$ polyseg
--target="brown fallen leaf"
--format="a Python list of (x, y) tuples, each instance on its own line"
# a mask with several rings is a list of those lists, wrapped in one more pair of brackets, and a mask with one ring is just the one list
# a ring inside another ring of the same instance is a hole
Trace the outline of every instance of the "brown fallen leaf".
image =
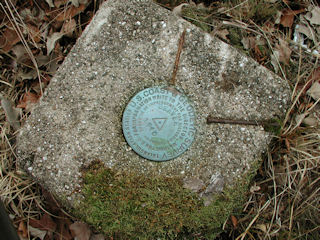
[(282, 39), (279, 39), (279, 43), (275, 45), (275, 48), (272, 55), (271, 56), (271, 63), (273, 66), (275, 70), (275, 72), (278, 72), (279, 68), (279, 66), (278, 62), (288, 65), (289, 64), (292, 51), (290, 47), (289, 46), (288, 42)]
[(11, 24), (7, 26), (2, 34), (1, 33), (0, 40), (0, 48), (5, 52), (9, 52), (14, 45), (19, 42), (20, 42), (20, 40), (19, 36), (15, 30), (13, 29)]
[(71, 0), (72, 3), (75, 7), (79, 7), (80, 4), (87, 4), (88, 2), (88, 0)]
[(285, 9), (284, 11), (283, 9), (282, 15), (280, 19), (280, 23), (282, 26), (291, 28), (293, 24), (295, 16), (300, 13), (305, 12), (305, 9), (293, 10), (289, 9)]
[(72, 224), (69, 227), (74, 236), (75, 237), (79, 240), (89, 240), (91, 235), (91, 231), (89, 227), (86, 223), (80, 222), (76, 222)]
[(287, 41), (280, 39), (279, 40), (279, 46), (278, 50), (280, 51), (279, 61), (283, 63), (288, 65), (289, 64), (292, 51), (290, 47), (289, 48), (289, 43)]
[(289, 47), (289, 43), (286, 41), (282, 39), (279, 39), (279, 44), (276, 44), (275, 49), (276, 49), (275, 52), (277, 51), (279, 53), (278, 58), (279, 56), (279, 62), (283, 63), (288, 65), (290, 61), (290, 57), (292, 52), (291, 48)]
[(236, 217), (232, 215), (231, 214), (231, 219), (234, 229), (236, 229), (238, 224), (238, 221)]
[(62, 31), (63, 32), (64, 32), (67, 37), (72, 37), (73, 33), (75, 30), (77, 25), (75, 19), (72, 19), (67, 21), (63, 24)]
[(41, 34), (39, 28), (36, 26), (31, 24), (27, 24), (28, 32), (29, 33), (31, 38), (32, 38), (34, 42), (39, 43), (41, 39)]
[(28, 92), (24, 94), (22, 99), (17, 106), (17, 108), (27, 109), (25, 110), (29, 111), (32, 110), (32, 109), (34, 106), (39, 100), (40, 96), (30, 92)]
[(23, 221), (21, 221), (18, 226), (18, 235), (24, 238), (27, 238), (28, 237), (28, 233), (26, 225)]
[(267, 226), (264, 224), (257, 224), (255, 228), (259, 229), (260, 230), (265, 233), (267, 232)]
[(11, 49), (12, 51), (16, 57), (15, 61), (20, 62), (22, 60), (26, 58), (29, 58), (29, 56), (25, 47), (21, 44), (18, 44), (16, 45)]
[(216, 35), (222, 39), (228, 41), (227, 35), (229, 35), (229, 31), (226, 29), (221, 29), (223, 30), (218, 30), (214, 32), (214, 35)]
[(291, 146), (290, 142), (288, 138), (285, 138), (285, 145), (288, 151), (290, 151), (291, 147)]
[(0, 94), (1, 105), (4, 110), (8, 123), (12, 126), (14, 130), (16, 130), (20, 128), (19, 115), (20, 115), (19, 112), (14, 106), (13, 102), (9, 100)]
[(46, 0), (46, 1), (49, 6), (50, 7), (54, 8), (55, 6), (53, 2), (53, 0)]
[(16, 73), (17, 79), (21, 80), (19, 81), (28, 80), (35, 79), (38, 75), (36, 70), (34, 69), (28, 70), (30, 69), (26, 69), (26, 73), (24, 70), (25, 69), (18, 68), (18, 72)]
[(315, 127), (320, 125), (320, 111), (317, 116), (316, 114), (311, 114), (307, 117), (303, 119), (302, 123), (308, 126)]
[(86, 6), (85, 4), (82, 4), (78, 6), (80, 7), (71, 6), (66, 10), (64, 10), (61, 12), (59, 14), (55, 19), (57, 21), (64, 21), (72, 18), (80, 13), (85, 10)]
[(299, 85), (299, 89), (303, 89), (303, 93), (306, 94), (307, 91), (312, 85), (315, 81), (319, 81), (320, 83), (320, 67), (319, 67), (315, 69), (314, 69), (311, 75), (309, 76), (308, 81), (306, 84), (303, 84)]
[(187, 178), (183, 180), (183, 187), (192, 191), (193, 192), (197, 192), (203, 188), (205, 186), (202, 180), (198, 178)]
[(49, 56), (51, 52), (54, 48), (57, 40), (58, 40), (65, 34), (62, 32), (55, 32), (47, 38), (46, 47), (47, 45), (47, 55)]
[(74, 239), (71, 234), (69, 227), (72, 223), (71, 220), (65, 217), (64, 216), (61, 212), (59, 215), (59, 217), (57, 222), (58, 226), (56, 232), (54, 236), (54, 240), (61, 240), (59, 239), (68, 240), (72, 240)]
[(41, 240), (43, 240), (45, 237), (47, 233), (47, 231), (38, 229), (39, 228), (35, 228), (31, 226), (29, 226), (28, 229), (30, 233), (31, 236), (38, 238)]
[(320, 67), (319, 67), (315, 69), (312, 73), (309, 79), (312, 79), (314, 81), (318, 81), (316, 80), (320, 81)]
[(320, 7), (314, 6), (316, 7), (313, 7), (311, 11), (305, 16), (310, 22), (311, 24), (320, 25)]
[(256, 185), (256, 182), (254, 185), (250, 187), (250, 192), (253, 193), (257, 192), (261, 190), (261, 187)]
[(315, 101), (318, 101), (320, 98), (320, 83), (319, 81), (315, 81), (312, 85), (307, 92), (308, 95), (312, 97)]
[(308, 38), (312, 40), (314, 40), (314, 39), (316, 35), (314, 31), (311, 27), (309, 27), (301, 23), (299, 24), (297, 24), (295, 30), (298, 32), (303, 34)]
[(58, 8), (62, 6), (67, 4), (69, 1), (70, 0), (55, 0), (54, 3), (55, 7)]
[(243, 45), (243, 46), (246, 50), (250, 49), (254, 49), (256, 45), (256, 42), (255, 37), (243, 37), (243, 40), (242, 38), (241, 42)]
[(53, 232), (56, 230), (57, 226), (57, 225), (50, 216), (49, 214), (45, 213), (41, 218), (40, 220), (34, 219), (30, 219), (29, 222), (30, 226), (31, 226), (34, 228), (36, 228), (43, 231), (47, 231), (47, 234), (50, 238), (51, 240)]

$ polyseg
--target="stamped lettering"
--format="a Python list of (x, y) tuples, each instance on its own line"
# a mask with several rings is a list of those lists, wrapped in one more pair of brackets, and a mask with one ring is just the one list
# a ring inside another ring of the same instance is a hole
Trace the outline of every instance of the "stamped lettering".
[(186, 96), (176, 91), (172, 92), (163, 87), (152, 87), (144, 90), (135, 95), (128, 104), (123, 114), (122, 122), (123, 132), (126, 140), (132, 149), (141, 156), (147, 159), (157, 161), (166, 161), (177, 157), (187, 150), (194, 140), (196, 130), (195, 125), (195, 113)]

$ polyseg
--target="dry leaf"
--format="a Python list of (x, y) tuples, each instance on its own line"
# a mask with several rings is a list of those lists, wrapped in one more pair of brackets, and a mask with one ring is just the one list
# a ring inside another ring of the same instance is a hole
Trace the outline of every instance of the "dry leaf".
[(292, 51), (290, 47), (289, 48), (289, 44), (288, 42), (281, 39), (279, 39), (280, 47), (280, 54), (279, 61), (285, 64), (289, 64), (290, 59)]
[(27, 8), (25, 8), (20, 11), (19, 12), (20, 17), (25, 21), (23, 22), (27, 22), (34, 18), (34, 16), (31, 11), (31, 9)]
[(288, 42), (285, 41), (281, 39), (279, 39), (279, 44), (276, 45), (276, 51), (280, 52), (279, 53), (278, 57), (279, 61), (280, 62), (288, 65), (290, 60), (290, 58), (292, 51), (289, 46)]
[(227, 35), (229, 35), (229, 31), (227, 29), (224, 29), (216, 31), (213, 33), (222, 39), (226, 40), (227, 42), (228, 40)]
[(27, 238), (28, 237), (28, 233), (26, 225), (22, 220), (19, 224), (18, 229), (18, 235), (24, 238)]
[(71, 37), (72, 37), (72, 35), (75, 30), (77, 25), (75, 19), (71, 19), (70, 21), (66, 21), (63, 26), (62, 29), (62, 31), (66, 36)]
[(63, 10), (55, 19), (55, 20), (60, 21), (64, 21), (72, 18), (80, 13), (85, 10), (86, 6), (85, 4), (82, 4), (78, 7), (72, 6), (67, 9), (68, 10)]
[(61, 64), (62, 60), (63, 62), (64, 57), (63, 56), (59, 56), (55, 54), (57, 53), (53, 53), (51, 56), (51, 60), (52, 59), (48, 64), (48, 67), (47, 72), (51, 74), (52, 75), (54, 74)]
[(190, 177), (191, 178), (187, 178), (183, 180), (183, 187), (192, 191), (193, 192), (197, 192), (203, 188), (205, 186), (202, 180), (198, 178)]
[(29, 226), (28, 229), (30, 233), (30, 235), (34, 237), (39, 238), (42, 240), (44, 239), (47, 233), (47, 231), (42, 230), (35, 228), (31, 226)]
[(311, 15), (310, 17), (308, 13), (306, 16), (306, 17), (310, 22), (311, 24), (320, 25), (320, 8), (316, 6), (310, 11)]
[(243, 45), (244, 49), (248, 50), (250, 47), (250, 39), (247, 37), (243, 37), (241, 41), (242, 45)]
[(267, 226), (264, 224), (257, 224), (256, 228), (260, 230), (265, 233), (267, 232)]
[(58, 8), (62, 6), (62, 5), (66, 5), (69, 1), (70, 0), (55, 0), (54, 3), (55, 7)]
[(57, 231), (56, 231), (59, 236), (63, 236), (63, 240), (71, 240), (75, 239), (71, 236), (71, 233), (69, 229), (69, 226), (73, 223), (71, 223), (70, 219), (64, 217), (60, 217), (58, 222), (58, 226)]
[(33, 93), (29, 92), (25, 93), (22, 99), (18, 105), (17, 104), (17, 108), (23, 108), (27, 110), (27, 111), (31, 111), (34, 106), (39, 100), (40, 96), (37, 95)]
[(17, 33), (14, 29), (9, 26), (7, 26), (2, 34), (1, 33), (0, 40), (0, 48), (5, 52), (6, 52), (10, 51), (13, 46), (17, 43), (20, 42), (20, 39)]
[(301, 24), (297, 24), (295, 28), (296, 31), (303, 34), (308, 38), (311, 40), (314, 40), (316, 35), (315, 34), (314, 30), (310, 27), (305, 26), (307, 25)]
[(34, 42), (39, 43), (41, 39), (41, 36), (40, 31), (37, 26), (35, 26), (31, 24), (27, 24), (28, 29), (28, 33), (29, 33)]
[(54, 48), (57, 40), (58, 40), (65, 34), (61, 32), (56, 32), (54, 33), (50, 36), (47, 38), (47, 44), (46, 42), (47, 50), (47, 55), (50, 55), (51, 52)]
[(50, 57), (42, 54), (42, 52), (36, 56), (36, 58), (37, 66), (40, 67), (46, 65), (48, 65), (50, 61)]
[(79, 7), (80, 4), (87, 4), (88, 2), (88, 0), (71, 0), (72, 3), (75, 7)]
[(282, 13), (281, 11), (277, 11), (274, 23), (276, 24), (280, 24)]
[(288, 27), (291, 28), (293, 24), (295, 15), (296, 15), (305, 11), (305, 9), (295, 10), (294, 11), (290, 9), (285, 9), (282, 13), (282, 15), (280, 19), (280, 24), (284, 26), (284, 27)]
[(37, 228), (41, 230), (47, 231), (49, 235), (51, 232), (51, 234), (55, 231), (57, 226), (55, 222), (52, 219), (46, 212), (41, 218), (40, 220), (32, 219), (29, 220), (29, 223), (32, 227)]
[(304, 114), (299, 114), (295, 117), (296, 125), (296, 126), (300, 126), (303, 121), (305, 118), (307, 114), (303, 113)]
[(76, 222), (72, 224), (71, 223), (70, 227), (69, 227), (73, 234), (76, 239), (77, 237), (77, 240), (88, 240), (90, 239), (91, 231), (89, 227), (86, 223), (78, 222)]
[(54, 8), (55, 6), (53, 2), (53, 0), (46, 0), (46, 1), (50, 7)]
[(261, 190), (261, 187), (256, 185), (254, 185), (250, 187), (250, 192), (253, 193)]
[(307, 91), (312, 85), (315, 81), (319, 81), (320, 83), (320, 67), (319, 67), (315, 69), (314, 69), (312, 73), (308, 78), (308, 82), (305, 84), (301, 84), (299, 85), (299, 89), (303, 89), (303, 93), (306, 94)]
[(0, 94), (1, 105), (4, 110), (7, 120), (11, 126), (12, 126), (14, 130), (16, 130), (20, 128), (20, 123), (18, 119), (19, 119), (19, 110), (18, 110), (15, 108), (13, 102), (9, 100)]
[(314, 69), (311, 75), (308, 79), (309, 80), (313, 79), (312, 80), (312, 82), (315, 81), (320, 81), (320, 67), (319, 67), (315, 69)]
[(282, 12), (282, 15), (280, 19), (280, 24), (284, 26), (285, 27), (290, 27), (291, 29), (292, 24), (293, 26), (294, 18), (294, 14), (292, 14), (292, 11), (288, 9), (287, 9)]
[(29, 57), (25, 47), (21, 44), (18, 44), (16, 45), (11, 49), (14, 54), (16, 57), (16, 61), (19, 62), (24, 59)]
[(320, 85), (319, 81), (315, 81), (312, 85), (310, 89), (307, 92), (307, 94), (313, 98), (313, 99), (317, 101), (318, 100), (320, 99)]
[(308, 126), (315, 127), (319, 125), (320, 125), (320, 112), (318, 117), (317, 117), (313, 115), (309, 115), (309, 116), (303, 119), (302, 123)]
[(244, 37), (241, 41), (245, 49), (254, 49), (256, 45), (255, 38), (256, 37)]
[(285, 41), (281, 39), (279, 39), (279, 44), (276, 44), (275, 49), (273, 52), (273, 54), (271, 56), (271, 63), (273, 66), (276, 73), (279, 71), (279, 62), (282, 63), (286, 64), (288, 65), (290, 61), (290, 58), (292, 51), (289, 46), (288, 42)]
[(19, 70), (16, 75), (21, 81), (25, 80), (29, 80), (34, 79), (38, 76), (37, 73), (38, 72), (34, 69), (31, 70), (27, 72), (24, 72), (23, 69), (19, 68)]
[(236, 217), (232, 215), (231, 214), (231, 219), (234, 229), (236, 229), (238, 224), (238, 221)]
[(285, 145), (288, 151), (290, 151), (291, 147), (290, 140), (289, 142), (288, 138), (285, 138)]

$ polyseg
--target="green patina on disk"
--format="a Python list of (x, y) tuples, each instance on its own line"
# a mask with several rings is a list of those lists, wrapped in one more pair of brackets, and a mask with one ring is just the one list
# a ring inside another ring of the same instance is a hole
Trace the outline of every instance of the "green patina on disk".
[(195, 115), (194, 110), (186, 96), (174, 89), (163, 87), (153, 87), (142, 90), (133, 97), (128, 104), (123, 114), (122, 125), (125, 138), (132, 149), (141, 156), (147, 159), (157, 161), (166, 161), (177, 157), (187, 150), (193, 142), (196, 130), (195, 127)]

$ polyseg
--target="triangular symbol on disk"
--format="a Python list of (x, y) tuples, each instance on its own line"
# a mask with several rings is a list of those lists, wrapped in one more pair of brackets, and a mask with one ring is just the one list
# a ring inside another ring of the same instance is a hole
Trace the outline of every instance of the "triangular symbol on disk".
[(154, 123), (156, 127), (159, 131), (162, 129), (168, 118), (152, 118), (152, 120)]

